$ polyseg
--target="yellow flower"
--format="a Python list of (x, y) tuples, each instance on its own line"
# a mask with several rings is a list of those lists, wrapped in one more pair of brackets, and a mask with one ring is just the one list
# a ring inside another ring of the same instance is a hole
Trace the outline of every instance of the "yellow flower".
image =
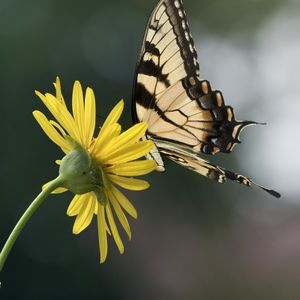
[[(95, 98), (92, 88), (87, 88), (84, 98), (81, 85), (77, 80), (74, 84), (72, 99), (72, 114), (67, 108), (62, 94), (60, 82), (57, 77), (55, 84), (56, 95), (36, 93), (51, 113), (55, 120), (49, 120), (41, 111), (34, 111), (33, 115), (48, 137), (67, 154), (63, 160), (58, 162), (60, 166), (60, 173), (75, 173), (65, 183), (63, 187), (55, 190), (56, 194), (70, 189), (76, 194), (68, 207), (67, 214), (76, 217), (73, 229), (73, 234), (78, 234), (90, 224), (94, 215), (97, 215), (98, 230), (100, 253), (100, 263), (104, 262), (107, 256), (108, 247), (107, 240), (107, 233), (112, 235), (121, 254), (125, 251), (115, 221), (114, 214), (116, 215), (121, 225), (127, 234), (129, 239), (131, 238), (131, 231), (125, 212), (137, 219), (137, 213), (134, 207), (124, 195), (116, 186), (131, 190), (143, 190), (149, 187), (149, 182), (131, 177), (147, 174), (156, 168), (155, 162), (150, 160), (137, 160), (147, 154), (153, 148), (153, 144), (150, 140), (140, 141), (141, 137), (145, 134), (147, 127), (146, 123), (140, 123), (121, 133), (121, 127), (118, 121), (123, 110), (124, 104), (123, 99), (114, 107), (97, 134), (94, 138), (96, 119), (96, 107)], [(89, 167), (88, 172), (82, 171), (80, 165), (82, 159), (77, 156), (76, 150), (84, 157), (83, 161)], [(74, 162), (77, 158), (77, 162), (73, 164), (78, 171), (69, 168), (70, 161)]]

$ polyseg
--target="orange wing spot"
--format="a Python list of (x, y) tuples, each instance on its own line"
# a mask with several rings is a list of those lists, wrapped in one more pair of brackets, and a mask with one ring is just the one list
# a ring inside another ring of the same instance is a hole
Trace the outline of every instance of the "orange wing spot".
[(233, 116), (232, 109), (231, 108), (227, 108), (228, 121), (230, 121), (231, 123)]
[(196, 83), (196, 80), (192, 77), (190, 77), (189, 80), (190, 83), (193, 87)]
[(231, 150), (229, 149), (231, 149), (233, 144), (231, 142), (227, 145), (226, 150), (229, 151)]
[(216, 98), (218, 107), (221, 107), (223, 103), (223, 101), (221, 93), (217, 92), (216, 94)]
[(240, 127), (241, 126), (243, 125), (239, 124), (235, 126), (232, 133), (232, 136), (234, 139), (237, 138), (237, 135), (239, 131)]
[(251, 184), (250, 180), (247, 178), (243, 178), (242, 182), (243, 182), (244, 185), (250, 186)]
[(208, 94), (209, 90), (208, 83), (205, 81), (204, 80), (201, 84), (202, 91), (204, 94)]
[(217, 153), (221, 151), (220, 150), (218, 147), (213, 147), (213, 153)]

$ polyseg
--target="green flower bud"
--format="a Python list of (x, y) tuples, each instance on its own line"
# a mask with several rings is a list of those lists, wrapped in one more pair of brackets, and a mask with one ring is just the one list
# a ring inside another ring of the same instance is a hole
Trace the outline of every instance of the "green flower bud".
[(62, 159), (59, 171), (60, 175), (64, 182), (64, 187), (66, 188), (75, 194), (84, 194), (95, 190), (99, 190), (103, 186), (102, 173), (100, 168), (92, 159), (88, 151), (87, 151), (69, 136), (64, 137), (69, 141), (73, 148), (74, 149), (70, 152)]

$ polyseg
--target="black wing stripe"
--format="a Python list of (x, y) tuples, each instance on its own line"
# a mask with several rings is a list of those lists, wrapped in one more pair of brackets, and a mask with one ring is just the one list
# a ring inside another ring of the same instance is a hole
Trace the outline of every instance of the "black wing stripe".
[[(149, 76), (157, 78), (157, 80), (165, 83), (167, 85), (165, 86), (170, 86), (170, 84), (167, 78), (167, 75), (163, 74), (161, 69), (156, 67), (158, 66), (154, 64), (151, 60), (144, 63), (140, 70), (140, 74), (149, 75)], [(153, 98), (153, 95), (152, 96)]]
[[(155, 103), (151, 100), (153, 100), (153, 96), (142, 83), (137, 83), (136, 88), (137, 92), (143, 94), (143, 102), (139, 104), (148, 109), (151, 109), (155, 107)], [(147, 103), (147, 105), (143, 105), (146, 103)]]

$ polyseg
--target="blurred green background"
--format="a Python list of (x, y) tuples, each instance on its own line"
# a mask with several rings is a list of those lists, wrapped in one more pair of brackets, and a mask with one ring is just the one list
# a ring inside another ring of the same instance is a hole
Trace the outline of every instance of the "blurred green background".
[[(257, 189), (251, 190), (233, 183), (222, 185), (210, 181), (167, 161), (167, 173), (148, 176), (152, 188), (142, 193), (126, 192), (138, 210), (139, 219), (131, 222), (133, 234), (132, 241), (128, 242), (124, 234), (125, 252), (121, 257), (111, 239), (108, 260), (103, 266), (99, 264), (97, 233), (95, 222), (78, 237), (71, 234), (74, 219), (66, 216), (66, 210), (72, 197), (70, 193), (50, 197), (32, 218), (16, 243), (0, 276), (0, 299), (149, 299), (258, 300), (287, 300), (300, 299), (300, 235), (299, 136), (300, 4), (299, 0), (185, 0), (185, 6), (201, 65), (201, 77), (208, 79), (214, 88), (222, 90), (227, 103), (235, 108), (237, 118), (267, 122), (269, 126), (251, 127), (242, 133), (242, 144), (236, 147), (231, 155), (220, 155), (211, 159), (281, 192), (282, 198), (277, 200)], [(122, 119), (125, 129), (131, 125), (130, 106), (133, 75), (146, 21), (157, 1), (153, 0), (100, 1), (16, 0), (0, 0), (0, 20), (1, 156), (0, 244), (1, 248), (18, 219), (39, 191), (42, 184), (56, 176), (58, 169), (53, 161), (63, 155), (42, 132), (32, 116), (33, 109), (45, 110), (34, 93), (35, 88), (42, 92), (53, 91), (52, 83), (59, 74), (65, 97), (70, 100), (72, 85), (76, 79), (93, 88), (96, 94), (98, 115), (105, 116), (121, 97), (127, 101)]]

